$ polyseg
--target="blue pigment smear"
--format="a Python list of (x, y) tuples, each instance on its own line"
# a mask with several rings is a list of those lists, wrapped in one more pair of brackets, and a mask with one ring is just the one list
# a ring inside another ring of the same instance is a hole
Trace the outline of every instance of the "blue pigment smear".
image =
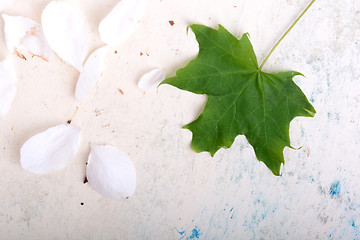
[(338, 196), (341, 188), (340, 183), (340, 181), (336, 181), (331, 184), (331, 185), (329, 194), (336, 197)]
[(179, 240), (185, 239), (184, 238), (186, 235), (184, 230), (183, 229), (182, 227), (180, 231), (175, 228), (175, 229), (181, 236)]
[(185, 231), (180, 231), (175, 229), (181, 236), (185, 234)]
[(199, 239), (200, 235), (201, 236), (200, 230), (196, 225), (195, 227), (192, 231), (192, 235), (188, 238), (191, 239)]
[(312, 103), (316, 102), (315, 101), (313, 96), (311, 96), (310, 101)]
[(354, 236), (353, 239), (360, 239), (360, 227), (356, 225), (355, 220), (352, 220), (351, 223), (351, 227), (353, 228), (353, 232)]
[(277, 206), (275, 206), (272, 210), (273, 214), (277, 209)]

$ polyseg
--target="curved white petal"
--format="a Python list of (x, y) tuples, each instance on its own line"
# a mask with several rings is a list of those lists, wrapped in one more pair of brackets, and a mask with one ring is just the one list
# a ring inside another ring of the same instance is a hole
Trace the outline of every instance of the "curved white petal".
[(127, 154), (116, 148), (108, 145), (104, 146), (95, 145), (91, 145), (91, 151), (88, 160), (86, 177), (89, 183), (97, 192), (109, 198), (116, 199), (125, 199), (133, 195), (136, 187), (136, 174), (134, 165)]
[(11, 106), (14, 97), (16, 92), (16, 87), (15, 85), (16, 81), (16, 77), (12, 60), (13, 59), (9, 58), (0, 63), (0, 116), (4, 119)]
[(46, 39), (53, 50), (67, 63), (75, 67), (79, 71), (81, 71), (83, 62), (87, 55), (88, 49), (88, 31), (86, 23), (80, 14), (68, 3), (59, 1), (60, 2), (53, 1), (47, 5), (43, 12), (41, 17), (43, 29)]
[(138, 87), (144, 91), (147, 92), (154, 89), (165, 79), (166, 75), (165, 71), (163, 69), (159, 68), (155, 69), (153, 69), (153, 70), (147, 73), (142, 76), (138, 83)]
[(97, 85), (96, 84), (100, 79), (102, 73), (105, 69), (105, 66), (104, 61), (108, 48), (109, 47), (105, 46), (94, 51), (89, 57), (85, 63), (78, 80), (75, 92), (75, 96), (78, 101), (80, 102), (84, 100), (93, 86)]
[(99, 25), (99, 30), (100, 36), (103, 42), (110, 45), (117, 45), (127, 38), (135, 31), (144, 15), (146, 8), (146, 0), (121, 0), (112, 10), (101, 22)]
[(11, 1), (12, 0), (0, 0), (0, 11), (2, 11)]
[(21, 58), (26, 59), (20, 52), (23, 50), (27, 51), (48, 61), (52, 53), (52, 51), (50, 47), (45, 39), (41, 25), (32, 19), (19, 16), (11, 16), (4, 14), (2, 14), (5, 23), (4, 30), (6, 43), (8, 48), (10, 52), (15, 53)]
[(23, 168), (30, 172), (40, 174), (46, 174), (64, 168), (74, 157), (78, 150), (80, 141), (80, 128), (66, 124), (60, 124), (36, 135), (27, 140), (22, 147), (20, 153), (20, 161)]

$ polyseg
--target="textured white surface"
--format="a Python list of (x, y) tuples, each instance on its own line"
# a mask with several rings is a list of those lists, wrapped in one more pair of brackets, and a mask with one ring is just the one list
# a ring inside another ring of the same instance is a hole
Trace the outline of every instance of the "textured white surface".
[[(152, 0), (139, 27), (131, 37), (110, 51), (106, 60), (108, 67), (95, 90), (81, 105), (73, 123), (83, 127), (81, 149), (75, 158), (65, 169), (46, 176), (38, 176), (22, 170), (19, 161), (19, 148), (29, 137), (59, 122), (65, 122), (71, 117), (76, 105), (74, 90), (79, 73), (56, 57), (49, 63), (30, 56), (27, 62), (16, 58), (16, 68), (18, 76), (18, 92), (6, 120), (0, 120), (0, 163), (2, 168), (0, 195), (0, 235), (10, 239), (185, 239), (192, 237), (202, 239), (359, 239), (360, 179), (360, 93), (359, 89), (360, 73), (360, 4), (359, 0), (325, 1), (318, 0), (277, 49), (264, 67), (264, 71), (297, 70), (307, 77), (296, 80), (318, 112), (314, 118), (297, 118), (292, 122), (290, 132), (293, 146), (303, 146), (300, 150), (285, 149), (285, 164), (282, 177), (276, 177), (262, 164), (255, 159), (254, 151), (243, 136), (239, 136), (229, 150), (221, 150), (212, 158), (206, 153), (196, 154), (190, 149), (191, 133), (180, 128), (195, 119), (207, 98), (182, 91), (170, 86), (162, 86), (156, 91), (144, 94), (137, 86), (138, 78), (158, 65), (168, 70), (168, 76), (172, 76), (177, 68), (182, 67), (197, 54), (197, 44), (192, 33), (186, 34), (186, 27), (193, 22), (215, 27), (220, 23), (238, 37), (248, 31), (260, 62), (276, 41), (309, 2), (301, 0), (241, 0), (182, 0)], [(83, 182), (89, 149), (88, 142), (113, 145), (128, 153), (137, 170), (137, 188), (135, 194), (127, 201), (115, 201), (102, 197)], [(89, 53), (102, 45), (97, 29), (98, 24), (119, 0), (68, 0), (81, 10), (88, 23), (90, 32)], [(8, 6), (5, 13), (33, 18), (38, 21), (48, 0), (17, 0)], [(0, 56), (4, 59), (7, 53), (3, 36), (0, 40)], [(172, 27), (169, 23), (170, 19), (176, 22)]]

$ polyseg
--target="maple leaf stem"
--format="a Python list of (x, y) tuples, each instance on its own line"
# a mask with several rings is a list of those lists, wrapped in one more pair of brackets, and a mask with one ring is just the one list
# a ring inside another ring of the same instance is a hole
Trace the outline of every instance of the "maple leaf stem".
[(286, 36), (297, 23), (307, 11), (312, 5), (315, 1), (316, 0), (312, 0), (299, 16), (296, 19), (293, 23), (288, 29), (277, 42), (267, 55), (263, 61), (259, 68), (259, 72), (261, 70), (263, 66), (271, 55), (276, 48), (280, 43)]

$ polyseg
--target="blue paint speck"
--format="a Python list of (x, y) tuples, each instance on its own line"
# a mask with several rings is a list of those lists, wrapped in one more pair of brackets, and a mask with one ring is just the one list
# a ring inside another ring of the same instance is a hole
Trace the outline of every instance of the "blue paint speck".
[(180, 231), (176, 230), (180, 235), (184, 235), (185, 233), (185, 231)]
[(195, 227), (192, 231), (192, 236), (191, 234), (190, 239), (198, 239), (200, 236), (201, 235), (200, 230), (196, 225)]
[(341, 188), (340, 183), (340, 181), (336, 181), (331, 184), (331, 185), (329, 194), (336, 197), (338, 196)]
[(272, 210), (273, 214), (277, 209), (277, 206), (275, 206)]
[(327, 237), (332, 238), (335, 236), (337, 230), (335, 228), (329, 235), (329, 236)]

